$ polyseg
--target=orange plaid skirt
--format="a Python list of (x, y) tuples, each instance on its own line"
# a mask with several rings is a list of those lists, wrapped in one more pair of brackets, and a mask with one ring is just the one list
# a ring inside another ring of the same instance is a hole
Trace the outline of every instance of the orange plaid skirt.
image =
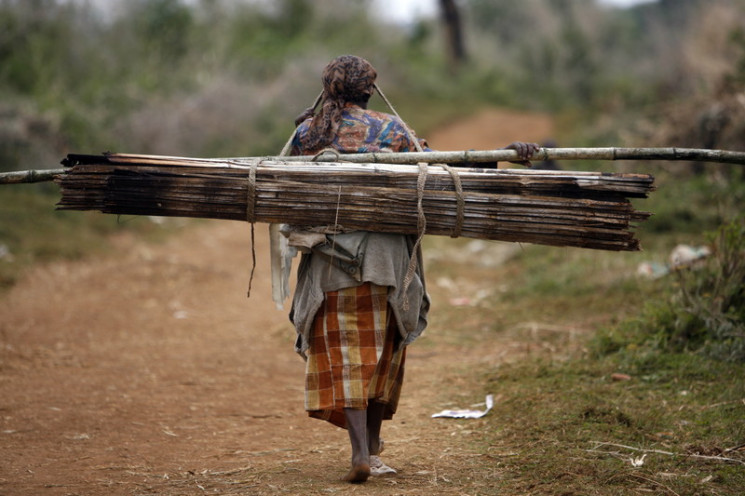
[(366, 409), (369, 400), (375, 400), (386, 405), (385, 419), (390, 419), (396, 411), (403, 381), (405, 356), (405, 348), (399, 348), (400, 337), (395, 318), (388, 305), (387, 298), (388, 288), (367, 283), (360, 286), (326, 293), (326, 299), (314, 319), (306, 368), (305, 407), (311, 417), (324, 420), (346, 429), (345, 408)]

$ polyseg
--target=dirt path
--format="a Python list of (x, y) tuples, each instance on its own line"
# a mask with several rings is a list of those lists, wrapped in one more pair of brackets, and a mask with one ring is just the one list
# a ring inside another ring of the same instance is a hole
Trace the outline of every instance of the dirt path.
[[(250, 299), (245, 298), (251, 263), (249, 225), (230, 222), (204, 222), (160, 245), (146, 244), (125, 235), (116, 240), (116, 251), (109, 256), (72, 263), (57, 263), (32, 270), (0, 303), (0, 495), (295, 494), (361, 493), (368, 494), (472, 494), (489, 485), (499, 473), (487, 461), (470, 450), (469, 430), (451, 422), (431, 419), (430, 414), (443, 408), (442, 390), (457, 388), (457, 378), (451, 378), (453, 345), (438, 341), (436, 324), (422, 341), (426, 343), (409, 348), (406, 382), (399, 415), (384, 426), (387, 460), (401, 472), (396, 478), (376, 479), (361, 487), (336, 482), (348, 465), (349, 451), (345, 432), (306, 417), (303, 408), (303, 362), (292, 350), (294, 334), (285, 314), (271, 303), (265, 226), (257, 225), (258, 268)], [(464, 131), (471, 140), (464, 147), (485, 148), (517, 139), (543, 140), (547, 119), (537, 116), (511, 128), (517, 135), (504, 139), (492, 134), (477, 144), (468, 125), (445, 130), (430, 139), (433, 146), (448, 149)], [(474, 118), (478, 128), (502, 125), (513, 117), (494, 111)], [(501, 353), (496, 342), (468, 351), (472, 362)], [(437, 286), (432, 287), (437, 312)]]

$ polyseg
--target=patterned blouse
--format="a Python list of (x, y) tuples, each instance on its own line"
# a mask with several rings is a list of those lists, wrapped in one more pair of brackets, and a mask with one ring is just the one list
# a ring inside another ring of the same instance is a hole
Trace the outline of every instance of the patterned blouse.
[[(387, 151), (394, 152), (404, 152), (417, 151), (415, 146), (407, 135), (403, 122), (390, 114), (364, 109), (348, 102), (342, 114), (342, 121), (330, 146), (342, 153), (361, 153)], [(302, 145), (303, 137), (308, 131), (311, 120), (310, 118), (300, 124), (292, 144), (291, 155), (305, 155), (316, 154), (322, 150), (303, 150)], [(429, 150), (425, 140), (419, 139), (420, 144), (425, 151)]]

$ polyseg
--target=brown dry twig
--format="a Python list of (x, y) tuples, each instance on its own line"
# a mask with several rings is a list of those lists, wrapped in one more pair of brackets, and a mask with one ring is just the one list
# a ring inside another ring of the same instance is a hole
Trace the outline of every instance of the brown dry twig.
[(719, 456), (678, 453), (668, 451), (653, 449), (647, 449), (607, 442), (590, 441), (595, 444), (595, 447), (585, 451), (592, 452), (597, 452), (617, 455), (619, 454), (598, 449), (599, 447), (607, 446), (625, 449), (638, 452), (660, 454), (668, 456), (679, 456), (707, 460), (717, 461), (740, 464), (745, 466), (745, 461), (739, 459)]

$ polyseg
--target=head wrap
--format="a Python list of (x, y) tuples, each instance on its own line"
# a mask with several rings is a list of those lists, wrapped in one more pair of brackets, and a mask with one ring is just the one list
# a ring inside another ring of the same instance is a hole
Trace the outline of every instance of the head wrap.
[(314, 116), (303, 144), (307, 150), (316, 150), (330, 144), (336, 134), (342, 119), (342, 110), (347, 102), (367, 101), (374, 91), (374, 86), (377, 74), (372, 65), (365, 59), (351, 55), (343, 55), (333, 60), (327, 65), (322, 74), (323, 92), (322, 106), (318, 114)]

